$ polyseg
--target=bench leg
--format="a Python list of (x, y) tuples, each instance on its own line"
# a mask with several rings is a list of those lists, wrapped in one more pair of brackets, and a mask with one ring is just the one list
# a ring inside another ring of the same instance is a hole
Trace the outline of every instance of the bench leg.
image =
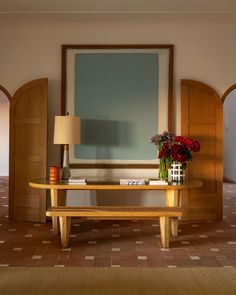
[(171, 232), (172, 236), (178, 236), (178, 218), (174, 217), (171, 219)]
[[(51, 202), (51, 206), (65, 206), (65, 194), (66, 196), (65, 190), (50, 189)], [(57, 236), (58, 234), (59, 236), (59, 218), (53, 215), (52, 220), (53, 235)]]
[[(165, 194), (166, 206), (169, 207), (179, 207), (180, 203), (180, 191), (178, 190), (166, 190)], [(178, 218), (173, 217), (173, 218), (170, 219), (171, 226), (170, 228), (172, 236), (178, 236)]]
[(170, 231), (169, 226), (169, 217), (160, 217), (160, 227), (161, 241), (164, 248), (169, 248), (169, 229)]
[(70, 237), (71, 221), (71, 217), (59, 217), (60, 226), (61, 236), (61, 241), (62, 247), (66, 247), (65, 248), (68, 246)]

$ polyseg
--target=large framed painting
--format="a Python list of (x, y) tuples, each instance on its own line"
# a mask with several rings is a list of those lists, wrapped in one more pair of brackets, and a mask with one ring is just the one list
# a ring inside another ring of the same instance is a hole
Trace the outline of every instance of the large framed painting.
[(165, 130), (171, 131), (172, 127), (173, 66), (173, 45), (62, 45), (62, 104), (63, 114), (81, 116), (81, 144), (70, 147), (70, 167), (113, 168), (152, 168), (157, 166), (156, 149), (150, 142), (151, 136), (157, 133), (161, 133)]

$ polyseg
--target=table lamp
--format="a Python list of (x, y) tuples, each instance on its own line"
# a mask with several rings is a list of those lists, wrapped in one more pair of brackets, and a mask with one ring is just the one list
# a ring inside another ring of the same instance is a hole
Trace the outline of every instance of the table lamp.
[(63, 159), (63, 163), (61, 179), (63, 180), (67, 180), (69, 179), (71, 175), (69, 167), (69, 144), (79, 144), (80, 142), (80, 117), (76, 116), (67, 115), (65, 116), (55, 116), (54, 133), (54, 139), (53, 143), (56, 144), (63, 144), (64, 146)]

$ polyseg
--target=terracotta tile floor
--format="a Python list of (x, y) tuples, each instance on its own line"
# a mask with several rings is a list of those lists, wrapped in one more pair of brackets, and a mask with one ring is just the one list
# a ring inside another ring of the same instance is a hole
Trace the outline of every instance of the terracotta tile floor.
[(52, 236), (51, 223), (42, 224), (26, 222), (12, 222), (8, 220), (8, 181), (7, 177), (0, 177), (0, 267), (15, 266), (43, 266), (66, 267), (72, 266), (121, 267), (196, 267), (200, 266), (213, 267), (236, 267), (236, 184), (224, 183), (224, 218), (222, 222), (189, 222), (181, 223), (179, 227), (179, 236), (171, 239), (171, 249), (161, 249), (159, 229), (159, 222), (151, 221), (83, 221), (77, 222), (75, 219), (72, 227), (70, 248), (62, 249), (59, 237)]

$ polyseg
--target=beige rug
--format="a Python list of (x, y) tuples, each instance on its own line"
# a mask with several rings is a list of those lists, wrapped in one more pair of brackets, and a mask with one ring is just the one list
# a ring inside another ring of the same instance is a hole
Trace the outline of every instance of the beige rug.
[(16, 294), (17, 295), (22, 294), (26, 295), (31, 294), (37, 295), (42, 294), (72, 295), (76, 294), (83, 295), (101, 295), (105, 294), (118, 295), (129, 295), (133, 294), (138, 295), (147, 295), (151, 294), (160, 295), (201, 295), (236, 295), (236, 268), (178, 268), (174, 269), (158, 268), (52, 268), (48, 267), (34, 268), (9, 267), (0, 269), (0, 295)]

